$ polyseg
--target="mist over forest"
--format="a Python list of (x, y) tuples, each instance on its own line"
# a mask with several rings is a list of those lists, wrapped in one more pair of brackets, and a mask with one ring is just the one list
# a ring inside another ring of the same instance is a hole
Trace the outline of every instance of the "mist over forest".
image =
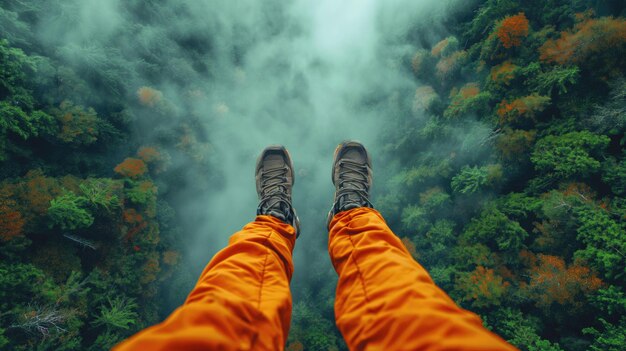
[(374, 172), (373, 202), (413, 256), (457, 303), (481, 316), (485, 325), (522, 350), (622, 350), (626, 342), (626, 19), (626, 5), (620, 0), (469, 0), (299, 0), (237, 1), (215, 0), (0, 0), (0, 350), (103, 350), (166, 318), (186, 297), (205, 265), (235, 231), (254, 219), (257, 203), (254, 179), (254, 161), (266, 145), (283, 144), (290, 150), (295, 166), (294, 204), (303, 226), (294, 251), (293, 314), (287, 350), (347, 350), (334, 321), (334, 292), (337, 278), (327, 253), (326, 215), (332, 204), (331, 162), (334, 148), (344, 139), (363, 141), (372, 155)]

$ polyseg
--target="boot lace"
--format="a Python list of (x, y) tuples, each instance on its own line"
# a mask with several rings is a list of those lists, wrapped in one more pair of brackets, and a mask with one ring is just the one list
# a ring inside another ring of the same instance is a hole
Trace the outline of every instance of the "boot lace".
[(261, 196), (257, 212), (257, 214), (265, 214), (266, 212), (274, 210), (285, 216), (285, 220), (290, 220), (292, 216), (291, 212), (292, 205), (289, 198), (285, 184), (287, 180), (286, 176), (289, 169), (287, 166), (262, 171), (261, 178), (263, 181), (261, 187)]
[[(372, 203), (369, 201), (368, 170), (367, 166), (360, 163), (349, 160), (341, 160), (339, 163), (340, 171), (338, 177), (339, 189), (336, 195), (336, 204), (337, 210), (356, 207), (373, 207)], [(341, 201), (342, 197), (344, 201)]]

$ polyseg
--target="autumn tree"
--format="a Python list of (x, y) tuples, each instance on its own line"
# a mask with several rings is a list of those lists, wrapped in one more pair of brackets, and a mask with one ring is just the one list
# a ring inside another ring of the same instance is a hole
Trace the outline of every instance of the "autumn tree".
[(507, 160), (518, 161), (527, 154), (533, 145), (536, 138), (536, 131), (517, 130), (509, 128), (505, 128), (503, 133), (498, 138), (495, 144), (502, 157)]
[(126, 227), (126, 232), (124, 238), (128, 241), (132, 241), (135, 235), (140, 232), (148, 226), (148, 224), (145, 220), (143, 215), (133, 208), (127, 208), (123, 213), (123, 221)]
[(513, 47), (517, 47), (521, 45), (523, 39), (529, 34), (529, 22), (524, 13), (520, 13), (513, 16), (509, 16), (503, 19), (497, 30), (497, 36), (504, 47), (508, 49)]
[(501, 64), (493, 67), (492, 66), (489, 78), (493, 82), (501, 85), (508, 86), (511, 82), (516, 76), (519, 69), (519, 67), (510, 61), (506, 61)]
[(412, 58), (411, 63), (412, 69), (414, 74), (418, 77), (424, 77), (425, 74), (428, 73), (428, 69), (433, 63), (431, 62), (433, 59), (431, 55), (428, 51), (422, 49), (417, 51)]
[(440, 102), (440, 98), (432, 86), (426, 85), (420, 87), (416, 89), (414, 98), (413, 103), (413, 111), (417, 113), (429, 111)]
[(162, 101), (163, 95), (159, 90), (150, 87), (144, 86), (137, 89), (137, 96), (139, 101), (142, 105), (150, 107), (154, 107)]
[(144, 161), (140, 159), (134, 158), (126, 158), (123, 162), (117, 165), (114, 169), (114, 171), (124, 177), (135, 178), (141, 177), (143, 175), (148, 171), (148, 169)]
[(37, 218), (47, 213), (51, 200), (63, 193), (63, 189), (55, 178), (48, 177), (40, 170), (31, 170), (26, 174), (16, 186), (15, 193), (15, 197), (25, 204), (26, 211), (23, 212), (27, 222), (35, 222)]
[(626, 20), (622, 18), (603, 17), (596, 19), (582, 17), (572, 30), (562, 32), (559, 38), (549, 40), (539, 49), (541, 61), (564, 65), (573, 64), (583, 64), (587, 66), (601, 67), (603, 71), (614, 72), (618, 74), (616, 70), (624, 66), (622, 57), (626, 49)]
[(477, 83), (467, 83), (457, 91), (454, 90), (451, 92), (452, 96), (451, 103), (444, 112), (444, 117), (451, 118), (461, 117), (466, 114), (473, 113), (479, 113), (484, 112), (491, 97), (490, 92), (481, 92), (480, 88)]
[(456, 288), (464, 294), (463, 301), (469, 301), (473, 307), (483, 307), (502, 304), (505, 295), (511, 283), (504, 281), (502, 277), (495, 273), (493, 269), (481, 266), (477, 266), (475, 270), (471, 272), (463, 274), (456, 282)]
[(156, 147), (149, 146), (145, 146), (140, 148), (137, 152), (137, 156), (144, 161), (144, 162), (149, 163), (157, 161), (161, 159), (161, 154)]
[(442, 82), (446, 82), (452, 79), (457, 73), (462, 66), (466, 62), (467, 56), (467, 52), (460, 50), (462, 51), (457, 51), (449, 55), (450, 56), (443, 57), (438, 61), (435, 67), (436, 77)]
[(453, 36), (451, 36), (442, 40), (433, 46), (431, 50), (431, 55), (435, 57), (443, 57), (448, 56), (458, 50), (459, 46), (459, 42), (457, 38)]
[(563, 258), (557, 256), (538, 254), (536, 260), (529, 268), (529, 273), (530, 281), (523, 289), (531, 296), (538, 306), (543, 307), (547, 307), (553, 303), (564, 305), (578, 305), (582, 304), (580, 297), (595, 291), (602, 287), (603, 283), (590, 268), (577, 263), (567, 266)]
[(497, 112), (500, 120), (500, 124), (519, 125), (530, 120), (534, 121), (534, 120), (538, 113), (542, 112), (549, 105), (551, 101), (550, 97), (539, 95), (535, 93), (528, 96), (523, 97), (510, 101), (504, 100), (498, 105)]
[(15, 209), (16, 204), (15, 201), (9, 198), (0, 197), (0, 240), (9, 241), (15, 237), (23, 234), (23, 229), (25, 221), (20, 212)]
[(63, 101), (58, 108), (53, 109), (52, 112), (59, 124), (59, 128), (57, 138), (63, 142), (72, 144), (85, 145), (93, 144), (97, 141), (102, 129), (106, 128), (107, 123), (98, 118), (96, 111), (92, 108), (84, 108), (83, 106), (75, 105), (69, 101)]

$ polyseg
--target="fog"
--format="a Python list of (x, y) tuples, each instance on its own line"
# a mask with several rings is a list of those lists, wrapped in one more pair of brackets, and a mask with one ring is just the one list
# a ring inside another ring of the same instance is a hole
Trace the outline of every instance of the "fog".
[[(194, 151), (197, 160), (209, 165), (211, 176), (204, 179), (203, 169), (177, 158), (178, 150), (171, 150), (171, 166), (190, 170), (181, 174), (180, 185), (170, 184), (174, 206), (184, 229), (185, 246), (183, 256), (194, 278), (217, 251), (226, 245), (229, 237), (254, 217), (257, 204), (254, 179), (255, 160), (262, 149), (269, 144), (283, 144), (289, 149), (295, 164), (294, 204), (302, 223), (302, 232), (294, 251), (295, 273), (292, 284), (295, 303), (312, 283), (336, 279), (327, 252), (326, 215), (332, 203), (334, 190), (330, 179), (333, 150), (341, 140), (355, 139), (364, 143), (373, 155), (375, 187), (387, 181), (390, 163), (378, 156), (386, 142), (380, 133), (398, 116), (411, 110), (411, 101), (419, 84), (411, 71), (410, 58), (419, 48), (440, 41), (447, 33), (442, 20), (457, 2), (448, 0), (303, 0), (281, 1), (184, 0), (167, 2), (107, 0), (49, 2), (50, 15), (42, 20), (39, 29), (41, 40), (60, 54), (69, 65), (125, 77), (125, 98), (136, 104), (138, 90), (145, 85), (160, 92), (159, 112), (168, 118), (156, 118), (149, 109), (132, 111), (136, 135), (145, 143), (157, 142), (168, 130), (185, 126), (202, 139)], [(166, 70), (157, 70), (148, 63), (146, 57), (166, 63)], [(202, 191), (187, 189), (184, 184), (203, 183)], [(97, 97), (99, 86), (92, 86), (84, 94)], [(188, 292), (178, 291), (181, 301)]]

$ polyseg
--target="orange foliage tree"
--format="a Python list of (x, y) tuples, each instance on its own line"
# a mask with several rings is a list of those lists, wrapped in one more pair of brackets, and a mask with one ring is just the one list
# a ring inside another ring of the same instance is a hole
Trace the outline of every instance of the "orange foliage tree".
[(426, 64), (428, 60), (429, 56), (428, 52), (424, 50), (419, 50), (421, 51), (416, 52), (412, 59), (411, 63), (413, 71), (417, 76), (421, 76), (426, 70)]
[(524, 13), (522, 12), (516, 15), (506, 17), (501, 23), (497, 31), (498, 38), (506, 49), (519, 46), (522, 44), (522, 39), (529, 35), (529, 22)]
[[(52, 199), (62, 194), (64, 189), (60, 186), (55, 178), (47, 177), (44, 174), (41, 170), (31, 170), (25, 175), (24, 180), (25, 182), (18, 184), (16, 191), (16, 196), (21, 199), (28, 209), (28, 212), (32, 212), (34, 216), (40, 216), (46, 214)], [(28, 217), (26, 221), (30, 221)]]
[(530, 265), (529, 274), (530, 278), (530, 282), (522, 287), (522, 290), (527, 292), (531, 297), (535, 299), (537, 305), (546, 307), (553, 303), (578, 305), (582, 303), (578, 298), (581, 295), (586, 295), (601, 288), (604, 283), (590, 269), (577, 263), (567, 266), (563, 258), (555, 256), (539, 254), (535, 259), (529, 257)]
[(163, 171), (167, 168), (169, 161), (169, 156), (166, 152), (164, 153), (156, 147), (152, 146), (142, 146), (137, 152), (137, 157), (145, 162), (145, 163), (150, 165), (150, 169), (156, 173), (159, 173)]
[(4, 241), (8, 241), (19, 235), (23, 234), (23, 229), (25, 222), (20, 212), (15, 209), (15, 201), (6, 198), (4, 199), (0, 199), (0, 240)]
[(81, 106), (75, 105), (68, 101), (63, 101), (60, 105), (58, 109), (54, 109), (53, 111), (61, 127), (57, 136), (62, 141), (68, 143), (83, 144), (87, 145), (96, 142), (98, 138), (100, 128), (102, 123), (98, 117), (96, 111), (92, 108), (85, 108)]
[(301, 342), (297, 341), (293, 341), (295, 342), (292, 342), (287, 346), (286, 351), (304, 351), (304, 346)]
[(440, 56), (443, 50), (448, 46), (449, 42), (449, 38), (447, 38), (442, 40), (438, 43), (432, 48), (431, 53), (434, 56)]
[(452, 99), (450, 104), (444, 112), (444, 117), (448, 118), (460, 116), (468, 112), (476, 112), (485, 106), (490, 95), (482, 94), (478, 84), (476, 83), (467, 83), (459, 90), (453, 89), (451, 92)]
[(457, 51), (449, 56), (442, 58), (436, 65), (436, 74), (440, 80), (444, 80), (449, 78), (453, 76), (456, 71), (461, 67), (467, 57), (467, 53), (464, 51)]
[(500, 124), (519, 122), (521, 118), (529, 119), (533, 120), (537, 113), (541, 112), (549, 105), (551, 101), (550, 97), (540, 95), (533, 93), (531, 95), (519, 98), (509, 102), (507, 100), (503, 100), (498, 106), (497, 113), (500, 118)]
[(148, 259), (142, 267), (142, 272), (143, 274), (140, 279), (142, 284), (147, 284), (157, 279), (157, 274), (158, 274), (160, 270), (159, 260), (153, 257)]
[[(559, 38), (547, 41), (539, 49), (540, 55), (540, 59), (545, 62), (551, 62), (561, 64), (578, 64), (586, 62), (589, 58), (600, 57), (606, 53), (612, 57), (612, 60), (623, 60), (623, 58), (619, 53), (626, 50), (626, 19), (618, 18), (606, 17), (595, 19), (580, 17), (582, 20), (570, 31), (566, 31), (562, 32)], [(605, 65), (611, 63), (605, 61)]]
[(457, 37), (452, 36), (442, 40), (435, 45), (431, 50), (431, 55), (434, 57), (443, 57), (448, 55), (454, 52), (458, 49), (459, 43)]
[(459, 94), (462, 99), (467, 99), (473, 97), (474, 97), (480, 93), (480, 89), (477, 83), (468, 83), (462, 87), (459, 91)]
[(137, 152), (137, 156), (145, 162), (148, 163), (160, 160), (161, 156), (161, 153), (154, 147), (145, 146), (140, 148)]
[(416, 89), (415, 96), (413, 102), (413, 112), (427, 111), (438, 101), (439, 97), (432, 86), (426, 85), (420, 87)]
[(171, 266), (177, 264), (179, 260), (180, 255), (178, 251), (172, 250), (168, 250), (163, 253), (163, 259), (162, 259), (164, 263)]
[(456, 288), (464, 293), (463, 301), (472, 301), (473, 307), (482, 307), (492, 305), (500, 305), (501, 299), (505, 294), (510, 284), (503, 280), (501, 276), (495, 273), (493, 269), (478, 265), (474, 271), (466, 274), (457, 281)]
[(153, 107), (157, 104), (162, 100), (162, 93), (158, 90), (145, 86), (138, 89), (137, 94), (140, 103), (145, 106)]
[(114, 169), (115, 172), (125, 177), (136, 178), (146, 173), (148, 169), (144, 161), (140, 159), (134, 158), (126, 158), (123, 162), (117, 165)]
[(490, 76), (491, 81), (499, 84), (508, 85), (515, 76), (515, 72), (519, 67), (515, 65), (510, 62), (511, 61), (506, 61), (499, 65), (495, 66), (491, 69)]
[(147, 223), (142, 215), (133, 208), (128, 208), (123, 213), (123, 221), (128, 227), (126, 232), (125, 239), (131, 241), (135, 235), (147, 227)]
[(505, 128), (505, 131), (498, 138), (496, 142), (496, 146), (502, 157), (506, 159), (513, 159), (528, 152), (532, 146), (536, 138), (536, 131), (516, 130)]

